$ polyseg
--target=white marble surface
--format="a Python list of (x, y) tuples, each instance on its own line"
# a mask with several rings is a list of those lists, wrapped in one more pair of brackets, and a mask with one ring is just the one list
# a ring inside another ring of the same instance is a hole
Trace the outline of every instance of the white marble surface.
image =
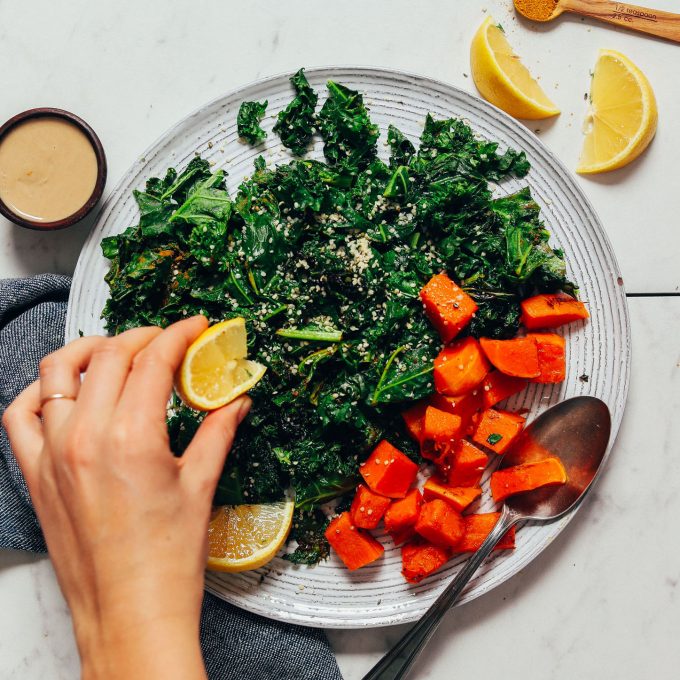
[[(559, 120), (531, 125), (570, 168), (575, 166), (590, 70), (601, 46), (622, 50), (644, 69), (656, 90), (660, 113), (659, 134), (647, 153), (629, 168), (598, 179), (579, 179), (601, 217), (618, 255), (628, 291), (636, 294), (680, 291), (678, 216), (680, 200), (675, 169), (680, 142), (680, 91), (672, 64), (680, 59), (680, 47), (564, 16), (556, 25), (537, 27), (515, 19), (507, 1), (447, 0), (346, 0), (342, 4), (307, 0), (237, 2), (200, 0), (173, 2), (120, 0), (110, 3), (3, 0), (0, 4), (0, 120), (32, 106), (51, 105), (70, 109), (86, 118), (100, 134), (109, 158), (109, 188), (151, 141), (180, 117), (228, 89), (268, 74), (294, 70), (301, 65), (356, 64), (400, 68), (433, 76), (470, 90), (468, 42), (487, 9), (504, 25), (511, 41), (564, 111)], [(593, 496), (555, 544), (522, 573), (483, 598), (455, 610), (445, 622), (412, 677), (441, 679), (468, 674), (528, 680), (676, 678), (680, 664), (678, 584), (680, 577), (680, 548), (672, 528), (680, 510), (680, 424), (675, 416), (680, 406), (680, 297), (647, 297), (630, 299), (634, 342), (633, 380), (624, 424), (609, 466)], [(0, 551), (0, 678), (58, 680), (77, 677), (78, 666), (67, 612), (47, 559)], [(0, 276), (19, 276), (44, 271), (72, 272), (87, 224), (65, 232), (42, 234), (21, 230), (0, 219)], [(357, 680), (405, 629), (394, 628), (373, 631), (329, 633), (346, 680)], [(680, 11), (677, 0), (654, 0), (656, 7)]]

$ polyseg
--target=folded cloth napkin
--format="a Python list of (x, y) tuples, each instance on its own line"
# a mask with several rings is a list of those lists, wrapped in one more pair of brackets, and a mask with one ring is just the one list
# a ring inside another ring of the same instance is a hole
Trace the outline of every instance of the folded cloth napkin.
[[(206, 593), (201, 616), (201, 643), (209, 678), (216, 680), (236, 679), (241, 680), (342, 680), (334, 657), (322, 631), (279, 623), (251, 614)], [(40, 359), (63, 344), (65, 316), (70, 284), (69, 277), (48, 274), (22, 279), (0, 279), (0, 417), (13, 398), (36, 378)], [(0, 547), (37, 552), (46, 551), (44, 540), (20, 471), (11, 451), (6, 432), (0, 427)]]

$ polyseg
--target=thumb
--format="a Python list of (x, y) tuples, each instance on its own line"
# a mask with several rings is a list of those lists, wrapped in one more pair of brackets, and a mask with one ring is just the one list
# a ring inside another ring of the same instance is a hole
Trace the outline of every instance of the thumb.
[(243, 396), (223, 407), (210, 413), (203, 421), (181, 459), (183, 473), (188, 483), (201, 493), (210, 494), (211, 498), (231, 447), (238, 427), (249, 411), (252, 403), (249, 397)]

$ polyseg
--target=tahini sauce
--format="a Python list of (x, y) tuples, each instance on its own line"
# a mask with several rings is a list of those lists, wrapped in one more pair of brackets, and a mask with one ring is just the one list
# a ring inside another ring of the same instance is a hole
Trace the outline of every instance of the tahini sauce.
[(7, 133), (0, 142), (0, 197), (10, 210), (27, 220), (39, 223), (56, 221), (71, 216), (85, 204), (92, 194), (97, 180), (97, 160), (94, 149), (89, 139), (75, 124), (57, 117), (47, 116), (27, 120), (18, 124)]

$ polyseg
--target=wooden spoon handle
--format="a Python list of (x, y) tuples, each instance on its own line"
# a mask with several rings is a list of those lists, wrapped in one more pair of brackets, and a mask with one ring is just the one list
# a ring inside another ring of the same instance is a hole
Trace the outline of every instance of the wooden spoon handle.
[(569, 11), (591, 17), (629, 29), (661, 37), (676, 42), (680, 42), (680, 14), (646, 8), (622, 2), (613, 2), (609, 0), (562, 0), (558, 6), (562, 11)]

